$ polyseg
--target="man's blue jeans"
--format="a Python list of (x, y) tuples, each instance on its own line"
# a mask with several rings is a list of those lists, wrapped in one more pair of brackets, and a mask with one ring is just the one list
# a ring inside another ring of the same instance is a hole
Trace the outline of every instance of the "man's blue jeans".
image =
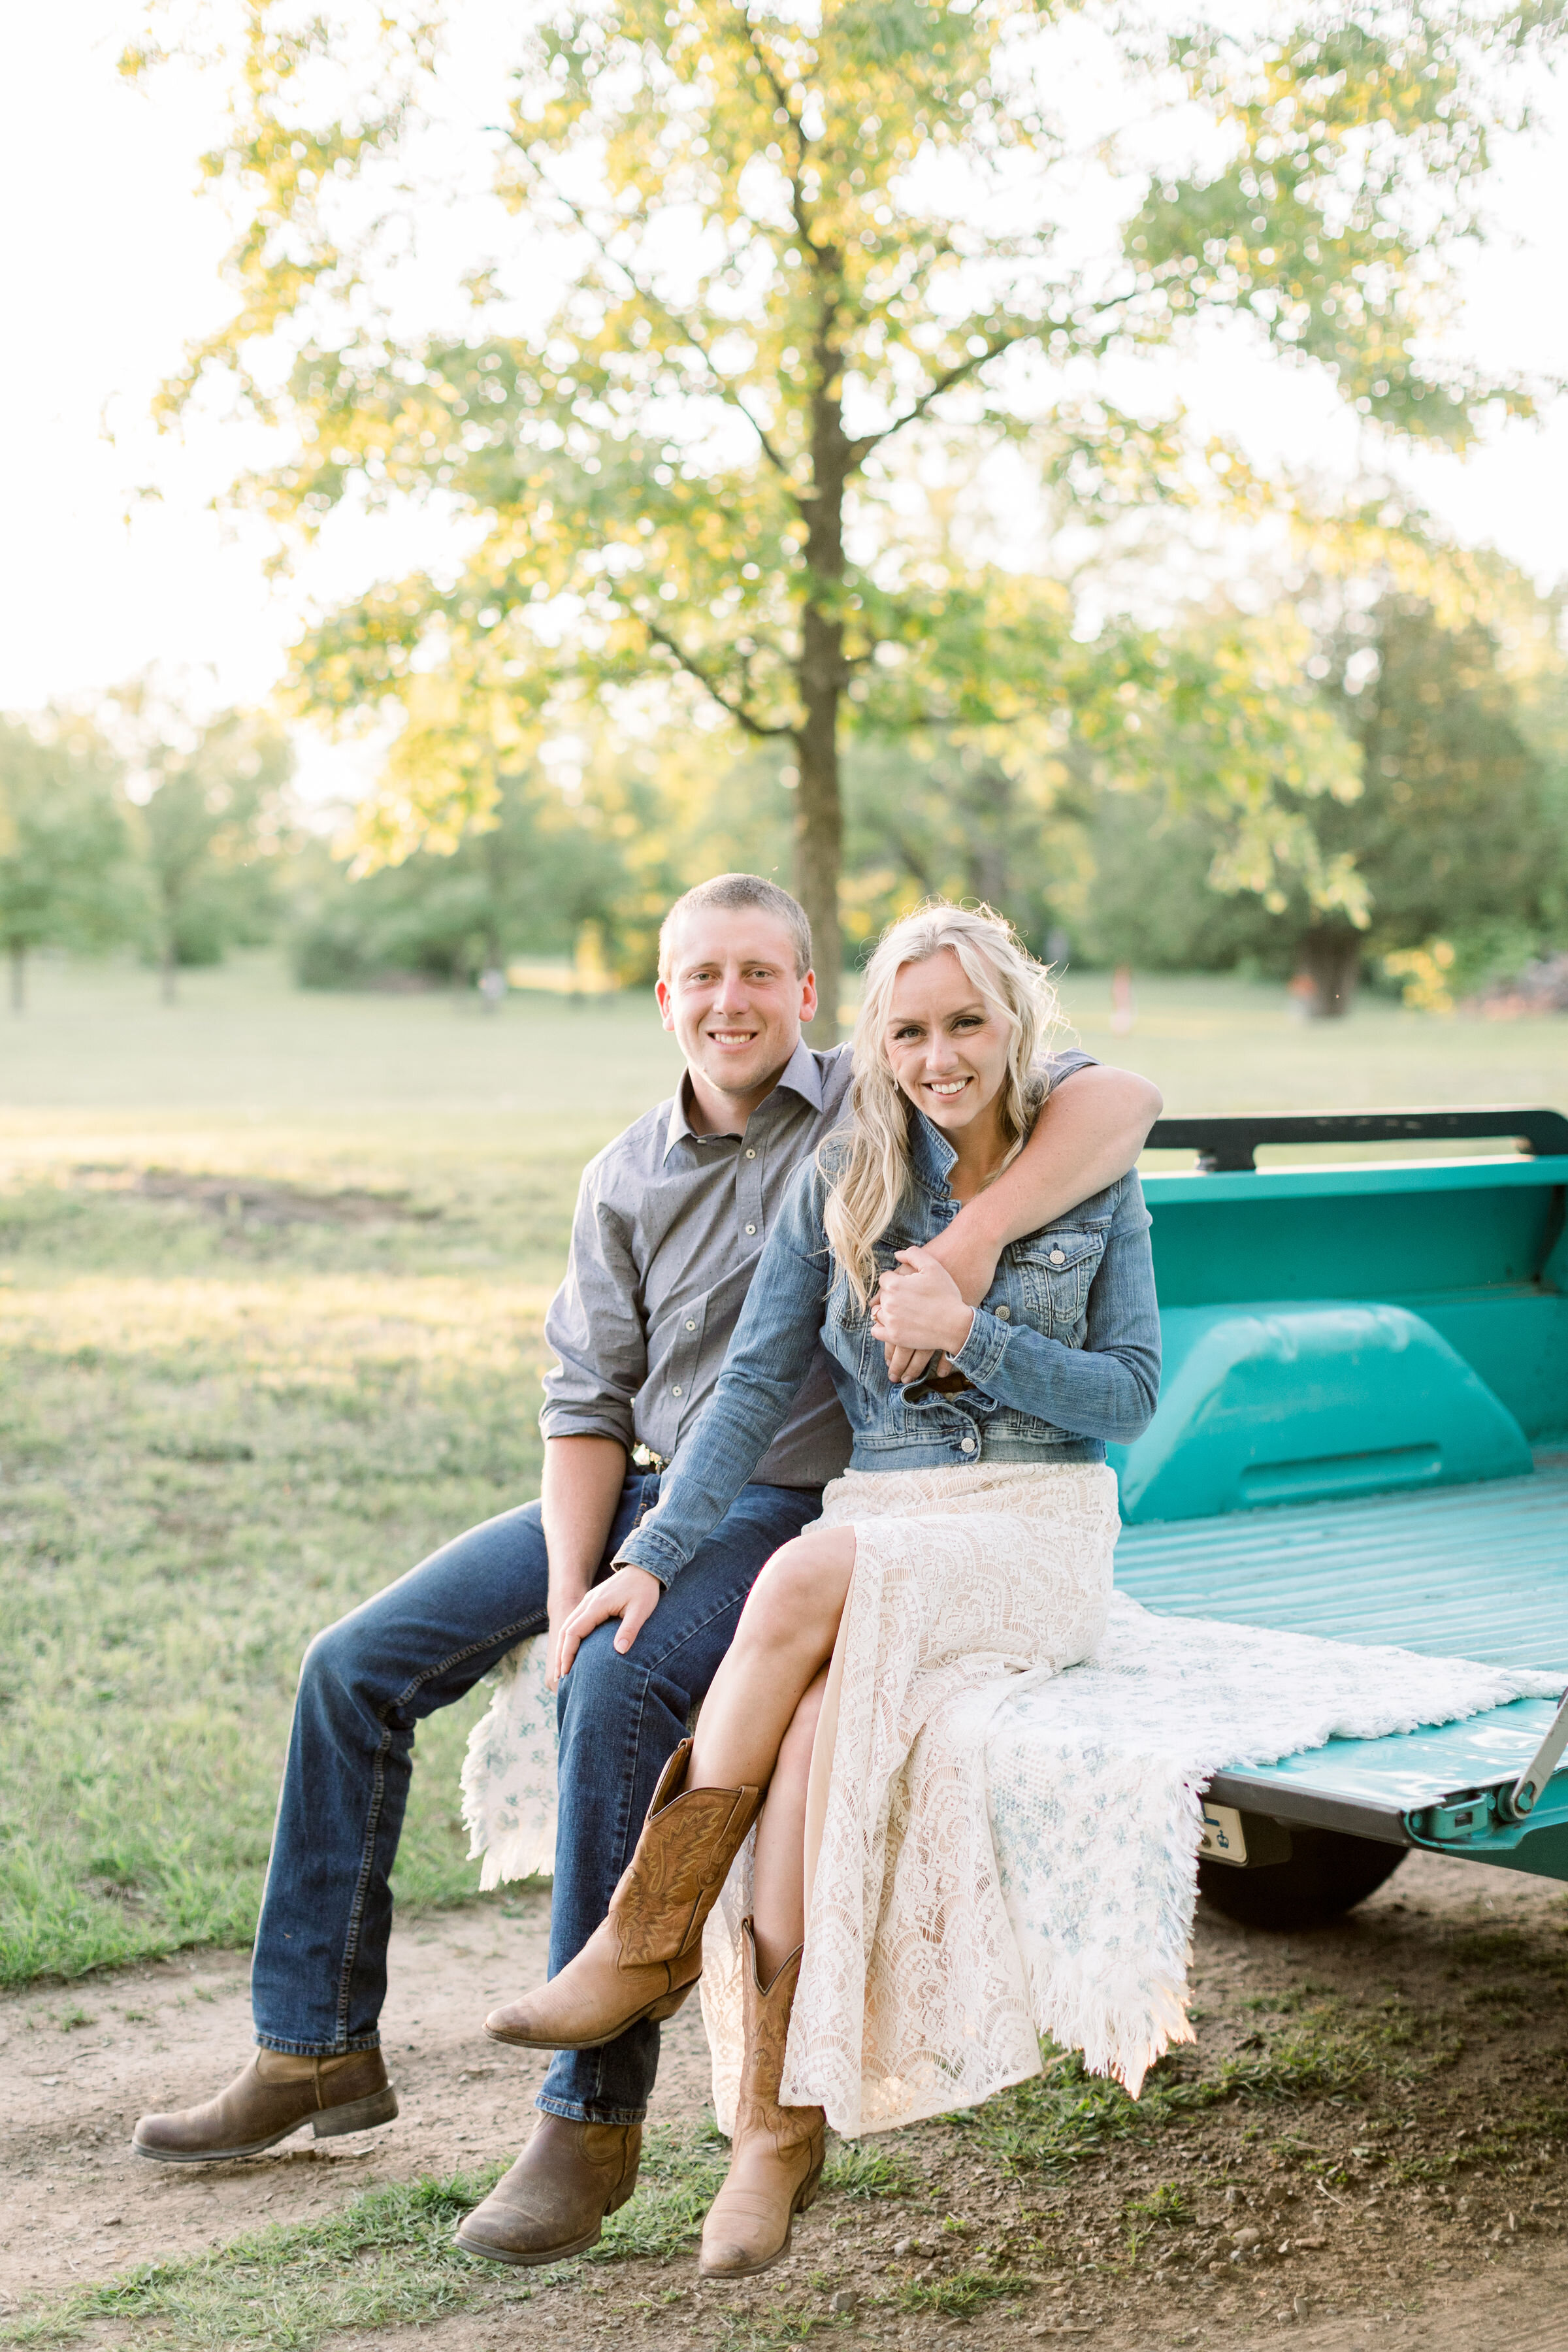
[[(314, 1640), (302, 1668), (253, 1967), (253, 2008), (258, 2042), (275, 2050), (323, 2056), (377, 2045), (392, 1910), (389, 1883), (405, 1811), (416, 1723), (458, 1699), (517, 1643), (547, 1626), (547, 1558), (537, 1502), (508, 1512), (466, 1533)], [(552, 1976), (573, 1958), (607, 1913), (610, 1895), (635, 1846), (661, 1772), (731, 1643), (744, 1599), (766, 1559), (820, 1514), (820, 1490), (750, 1485), (664, 1596), (628, 1654), (614, 1651), (615, 1620), (595, 1630), (560, 1687), (559, 1821), (549, 1955)], [(556, 2053), (538, 2098), (542, 2108), (574, 2120), (627, 2124), (642, 2117), (657, 2071), (658, 2027), (644, 2022), (600, 2050)], [(629, 1470), (599, 1574), (659, 1491), (657, 1475)]]

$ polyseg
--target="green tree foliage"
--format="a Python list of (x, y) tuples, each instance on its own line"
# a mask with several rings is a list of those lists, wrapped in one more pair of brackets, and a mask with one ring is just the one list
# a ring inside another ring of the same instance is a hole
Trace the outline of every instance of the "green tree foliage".
[(179, 727), (133, 695), (128, 698), (134, 727), (144, 736), (140, 762), (146, 790), (138, 814), (139, 845), (147, 879), (148, 927), (166, 1002), (175, 1000), (179, 967), (216, 963), (235, 945), (255, 943), (269, 936), (277, 913), (274, 873), (283, 794), (293, 771), (292, 754), (283, 730), (271, 719), (232, 710), (193, 730)]
[[(1509, 944), (1521, 957), (1544, 927), (1562, 877), (1565, 845), (1551, 836), (1543, 768), (1521, 729), (1517, 692), (1500, 665), (1497, 641), (1478, 620), (1445, 630), (1426, 601), (1394, 594), (1376, 608), (1369, 634), (1342, 635), (1331, 650), (1331, 686), (1363, 750), (1364, 791), (1354, 806), (1324, 812), (1325, 840), (1354, 858), (1370, 893), (1373, 918), (1363, 944), (1376, 953), (1411, 951), (1438, 938), (1458, 953), (1450, 969), (1461, 985)], [(1321, 1010), (1347, 1000), (1363, 941), (1337, 924), (1311, 922), (1300, 940), (1302, 970), (1318, 983)]]
[(643, 941), (635, 887), (618, 842), (595, 808), (568, 803), (548, 781), (525, 771), (502, 771), (486, 781), (487, 819), (466, 832), (450, 853), (420, 849), (400, 863), (352, 878), (318, 851), (310, 859), (295, 947), (295, 971), (307, 987), (353, 987), (391, 971), (417, 972), (446, 981), (469, 982), (521, 955), (570, 957), (584, 924), (595, 924), (617, 962), (640, 973)]
[[(1471, 231), (1507, 69), (1556, 37), (1560, 8), (1427, 8), (1383, 0), (1279, 14), (1253, 39), (1192, 27), (1152, 51), (1112, 13), (1077, 5), (1148, 83), (1144, 124), (1115, 167), (1144, 197), (1099, 264), (1068, 259), (1061, 227), (1077, 205), (1079, 138), (1050, 108), (1052, 14), (1020, 0), (965, 10), (932, 0), (830, 0), (810, 16), (757, 0), (562, 1), (518, 32), (508, 81), (460, 132), (496, 123), (494, 188), (514, 222), (500, 257), (474, 257), (469, 326), (415, 322), (385, 270), (420, 173), (422, 110), (446, 104), (439, 48), (420, 0), (378, 0), (330, 22), (283, 0), (254, 0), (230, 73), (230, 132), (207, 166), (239, 212), (232, 322), (195, 353), (171, 403), (225, 373), (289, 446), (242, 494), (306, 534), (343, 500), (437, 499), (467, 522), (462, 560), (380, 585), (322, 621), (299, 649), (299, 687), (315, 709), (348, 714), (409, 696), (436, 670), (478, 708), (543, 711), (562, 693), (604, 698), (679, 683), (795, 769), (795, 856), (831, 1026), (837, 973), (845, 734), (978, 740), (1070, 711), (1085, 743), (1110, 761), (1162, 676), (1139, 652), (1095, 667), (1099, 695), (1073, 705), (1079, 614), (1033, 562), (1000, 562), (995, 518), (978, 515), (939, 553), (918, 524), (954, 449), (994, 456), (1090, 526), (1204, 495), (1181, 423), (1127, 415), (1110, 400), (1107, 370), (1220, 320), (1287, 362), (1322, 369), (1346, 401), (1392, 432), (1464, 443), (1483, 401), (1524, 395), (1430, 362), (1454, 240)], [(377, 845), (393, 856), (493, 806), (496, 768), (440, 766), (383, 814)], [(1237, 877), (1270, 893), (1300, 870), (1317, 898), (1324, 874), (1301, 822), (1261, 819), (1250, 789), (1226, 811)], [(1198, 695), (1176, 731), (1234, 740), (1231, 716)], [(1312, 794), (1336, 785), (1311, 769), (1312, 728), (1295, 740)], [(564, 289), (552, 316), (538, 297), (552, 272)]]
[(1363, 923), (1325, 919), (1298, 887), (1285, 890), (1272, 908), (1258, 897), (1214, 894), (1226, 880), (1226, 839), (1209, 814), (1173, 814), (1163, 795), (1104, 796), (1094, 811), (1089, 845), (1097, 870), (1083, 944), (1099, 960), (1212, 970), (1248, 958), (1269, 971), (1296, 971), (1313, 991), (1309, 1009), (1321, 1015), (1348, 1011), (1363, 959), (1438, 952), (1426, 977), (1459, 990), (1521, 961), (1563, 926), (1568, 908), (1568, 805), (1552, 754), (1561, 681), (1568, 673), (1549, 629), (1523, 677), (1499, 631), (1471, 611), (1443, 617), (1426, 596), (1391, 589), (1369, 611), (1341, 625), (1311, 665), (1322, 674), (1321, 694), (1362, 751), (1363, 790), (1320, 804), (1314, 821), (1324, 857), (1353, 870), (1366, 889)]
[(96, 951), (126, 936), (135, 924), (138, 905), (120, 784), (120, 765), (100, 734), (84, 721), (58, 717), (39, 729), (0, 719), (0, 940), (8, 957), (11, 1008), (18, 1013), (26, 1007), (26, 961), (29, 951), (47, 945)]
[(1042, 954), (1056, 930), (1077, 920), (1090, 871), (1078, 803), (1065, 763), (1045, 758), (1019, 760), (1012, 742), (937, 741), (921, 757), (917, 746), (860, 741), (851, 748), (847, 764), (846, 877), (842, 891), (845, 928), (852, 942), (868, 942), (911, 903), (931, 895), (983, 900), (1005, 910), (1024, 937)]

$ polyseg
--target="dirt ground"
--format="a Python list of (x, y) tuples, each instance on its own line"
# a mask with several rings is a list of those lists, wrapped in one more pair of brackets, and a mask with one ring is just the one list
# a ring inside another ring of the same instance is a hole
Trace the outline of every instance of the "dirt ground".
[[(798, 2227), (793, 2255), (767, 2276), (732, 2288), (700, 2288), (687, 2259), (532, 2274), (534, 2296), (419, 2327), (436, 2352), (519, 2352), (629, 2341), (659, 2352), (799, 2340), (829, 2324), (833, 2343), (1009, 2347), (1083, 2337), (1107, 2352), (1291, 2345), (1300, 2352), (1341, 2352), (1370, 2343), (1416, 2352), (1568, 2348), (1568, 2126), (1509, 2141), (1510, 2118), (1564, 2095), (1564, 1897), (1552, 1884), (1418, 1855), (1348, 1921), (1309, 1936), (1272, 1938), (1201, 1916), (1194, 1979), (1201, 2054), (1246, 2051), (1262, 2013), (1320, 1993), (1409, 2014), (1445, 2036), (1440, 2064), (1367, 2102), (1328, 2095), (1265, 2108), (1232, 2100), (1082, 2157), (1063, 2171), (1015, 2178), (968, 2133), (937, 2123), (896, 2137), (910, 2191), (893, 2199), (825, 2198)], [(544, 1963), (545, 1897), (430, 1917), (396, 1935), (384, 2033), (403, 2112), (391, 2128), (346, 2141), (289, 2143), (264, 2157), (209, 2171), (154, 2167), (129, 2152), (135, 2115), (205, 2095), (247, 2059), (246, 1960), (218, 1952), (26, 1991), (0, 2000), (0, 2314), (14, 2321), (36, 2302), (150, 2260), (218, 2246), (259, 2223), (318, 2218), (372, 2185), (464, 2169), (516, 2149), (544, 2063), (488, 2044), (478, 2026), (487, 2006), (536, 1978)], [(1005, 2257), (1019, 2290), (965, 2316), (900, 2306), (885, 2290)], [(655, 2117), (695, 2120), (707, 2096), (707, 2053), (695, 2002), (668, 2028)], [(1128, 2211), (1163, 2189), (1186, 2208), (1128, 2251)], [(400, 2352), (405, 2328), (334, 2338), (334, 2352)]]

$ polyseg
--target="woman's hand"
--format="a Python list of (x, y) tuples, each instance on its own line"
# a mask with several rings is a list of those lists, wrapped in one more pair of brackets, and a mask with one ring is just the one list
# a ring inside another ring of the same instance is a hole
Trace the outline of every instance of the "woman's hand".
[[(1003, 1244), (967, 1217), (962, 1217), (922, 1247), (922, 1259), (946, 1268), (964, 1302), (978, 1307), (993, 1286)], [(933, 1363), (930, 1349), (884, 1343), (889, 1380), (896, 1385), (910, 1382), (930, 1371), (940, 1374), (943, 1367)]]
[(652, 1573), (632, 1566), (623, 1566), (588, 1591), (559, 1629), (557, 1679), (569, 1673), (580, 1644), (597, 1625), (615, 1616), (622, 1620), (621, 1628), (614, 1639), (614, 1649), (622, 1655), (628, 1652), (662, 1596), (663, 1587)]
[(928, 1248), (915, 1247), (896, 1253), (896, 1269), (883, 1275), (872, 1307), (872, 1332), (888, 1352), (889, 1378), (896, 1381), (910, 1375), (894, 1368), (940, 1350), (945, 1357), (956, 1353), (966, 1341), (974, 1317), (952, 1276)]

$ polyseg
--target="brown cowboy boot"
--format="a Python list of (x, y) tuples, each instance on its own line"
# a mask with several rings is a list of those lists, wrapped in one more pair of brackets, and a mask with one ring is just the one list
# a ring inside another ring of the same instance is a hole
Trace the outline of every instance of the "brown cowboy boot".
[(380, 2048), (326, 2057), (300, 2056), (261, 2047), (248, 2066), (211, 2100), (182, 2111), (142, 2116), (134, 2127), (132, 2147), (139, 2156), (167, 2163), (218, 2162), (256, 2154), (272, 2146), (310, 2122), (317, 2138), (357, 2131), (394, 2120), (399, 2111), (396, 2094), (388, 2082)]
[(755, 1788), (681, 1790), (692, 1743), (679, 1745), (659, 1780), (637, 1847), (612, 1897), (607, 1916), (572, 1961), (538, 1990), (487, 2017), (486, 2032), (498, 2041), (527, 2047), (573, 2049), (600, 2047), (642, 2020), (664, 2021), (679, 2009), (700, 1976), (702, 1927), (760, 1807), (762, 1792)]
[(604, 2217), (628, 2200), (637, 2185), (642, 2126), (592, 2124), (563, 2119), (545, 2111), (522, 2152), (491, 2193), (459, 2224), (455, 2242), (465, 2252), (521, 2267), (559, 2262), (585, 2250), (600, 2238)]
[(704, 2222), (699, 2268), (701, 2276), (733, 2278), (758, 2273), (781, 2259), (790, 2247), (794, 2216), (814, 2201), (824, 2163), (826, 2117), (822, 2107), (784, 2107), (778, 2103), (789, 2021), (804, 1947), (795, 1949), (765, 1989), (758, 1977), (752, 1921), (744, 1923), (745, 1963), (743, 1971), (745, 2052), (729, 2173)]

